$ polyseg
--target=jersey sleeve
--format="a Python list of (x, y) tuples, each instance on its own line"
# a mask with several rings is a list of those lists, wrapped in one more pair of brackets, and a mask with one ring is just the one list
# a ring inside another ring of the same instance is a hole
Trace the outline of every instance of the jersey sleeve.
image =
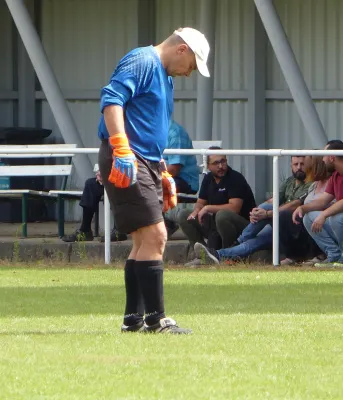
[(144, 57), (144, 54), (129, 54), (121, 60), (113, 74), (109, 83), (101, 91), (101, 97), (100, 110), (103, 114), (104, 107), (111, 105), (117, 105), (125, 108), (126, 103), (132, 98), (149, 90), (151, 83), (154, 67), (152, 59), (148, 57)]

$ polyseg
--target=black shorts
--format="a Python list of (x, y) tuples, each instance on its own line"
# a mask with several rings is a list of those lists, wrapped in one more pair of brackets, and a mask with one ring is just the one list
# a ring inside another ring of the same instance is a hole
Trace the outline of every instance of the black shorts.
[(108, 177), (110, 173), (113, 162), (112, 153), (112, 149), (107, 140), (103, 140), (99, 152), (99, 169), (103, 180), (103, 184), (105, 188), (109, 198), (117, 229), (121, 233), (131, 233), (141, 228), (163, 221), (162, 208), (163, 199), (160, 163), (148, 161), (137, 155), (138, 170), (137, 175), (137, 183), (127, 188), (116, 188), (112, 183), (108, 182)]

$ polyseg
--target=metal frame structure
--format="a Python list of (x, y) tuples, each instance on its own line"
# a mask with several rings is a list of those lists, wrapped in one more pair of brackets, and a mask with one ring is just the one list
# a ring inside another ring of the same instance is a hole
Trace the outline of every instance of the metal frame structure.
[[(329, 155), (336, 155), (343, 156), (343, 150), (296, 150), (274, 149), (265, 149), (255, 150), (251, 149), (239, 150), (220, 150), (198, 149), (194, 150), (186, 149), (167, 149), (163, 154), (199, 155), (205, 156), (213, 154), (218, 155), (261, 156), (266, 156), (273, 157), (273, 266), (279, 266), (279, 189), (280, 185), (279, 180), (279, 158), (283, 156), (297, 156), (316, 155), (320, 156)], [(32, 154), (51, 155), (56, 153), (85, 154), (97, 154), (100, 149), (96, 148), (58, 149), (60, 148), (48, 149), (50, 148), (36, 150), (33, 148), (29, 149), (9, 149), (0, 154), (0, 158), (9, 158), (14, 155), (23, 154), (27, 155)], [(110, 236), (111, 228), (110, 224), (111, 218), (110, 203), (106, 191), (104, 193), (105, 246), (105, 264), (110, 264), (111, 258), (111, 245)]]

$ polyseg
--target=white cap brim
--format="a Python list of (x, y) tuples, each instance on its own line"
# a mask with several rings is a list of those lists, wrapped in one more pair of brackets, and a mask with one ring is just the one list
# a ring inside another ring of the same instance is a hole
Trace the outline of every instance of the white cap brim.
[(210, 73), (207, 66), (206, 62), (203, 60), (195, 53), (196, 62), (198, 71), (201, 72), (199, 73), (205, 77), (210, 77)]

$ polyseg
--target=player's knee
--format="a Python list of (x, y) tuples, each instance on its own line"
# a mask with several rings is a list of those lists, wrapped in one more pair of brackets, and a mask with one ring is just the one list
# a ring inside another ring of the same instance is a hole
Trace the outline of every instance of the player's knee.
[(167, 241), (167, 232), (163, 223), (160, 224), (154, 225), (147, 228), (146, 228), (142, 234), (142, 244), (162, 253), (164, 249), (165, 245)]

